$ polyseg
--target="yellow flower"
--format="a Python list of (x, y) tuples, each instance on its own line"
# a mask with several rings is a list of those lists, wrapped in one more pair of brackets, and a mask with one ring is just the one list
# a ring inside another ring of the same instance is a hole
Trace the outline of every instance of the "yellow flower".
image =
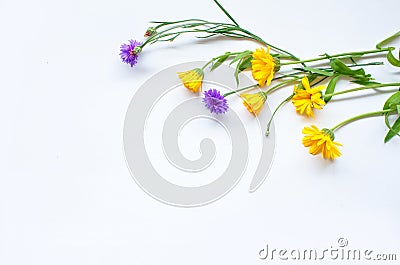
[(332, 131), (328, 129), (324, 129), (320, 130), (314, 125), (310, 127), (304, 127), (302, 131), (305, 136), (302, 140), (303, 145), (306, 147), (310, 147), (309, 150), (310, 154), (316, 155), (322, 153), (323, 158), (333, 160), (341, 155), (341, 153), (337, 147), (343, 145), (337, 142), (334, 142), (334, 135)]
[(294, 95), (292, 99), (292, 102), (296, 108), (296, 111), (300, 114), (306, 114), (309, 118), (310, 116), (314, 117), (313, 108), (322, 109), (322, 106), (326, 104), (322, 99), (322, 95), (320, 91), (324, 89), (324, 86), (320, 86), (312, 88), (310, 86), (308, 78), (304, 76), (301, 81), (304, 89), (298, 89), (295, 85)]
[(249, 112), (256, 116), (257, 115), (258, 115), (261, 110), (262, 109), (265, 102), (267, 96), (266, 95), (264, 92), (258, 92), (260, 93), (250, 94), (241, 94), (240, 96), (244, 99), (243, 104), (247, 109)]
[(197, 93), (201, 87), (204, 74), (203, 70), (199, 68), (195, 68), (195, 69), (184, 72), (178, 72), (178, 75), (182, 82), (184, 86), (194, 93)]
[(251, 61), (252, 67), (252, 74), (254, 79), (258, 82), (259, 86), (264, 86), (266, 82), (268, 87), (269, 86), (274, 76), (275, 66), (276, 68), (276, 63), (272, 56), (269, 54), (270, 48), (268, 47), (266, 52), (263, 48), (258, 49), (252, 54), (253, 60)]

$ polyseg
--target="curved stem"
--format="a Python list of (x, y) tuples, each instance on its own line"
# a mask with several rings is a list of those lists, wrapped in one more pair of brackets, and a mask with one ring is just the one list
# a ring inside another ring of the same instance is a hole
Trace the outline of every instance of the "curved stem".
[(381, 88), (382, 87), (400, 86), (400, 83), (389, 83), (387, 84), (381, 84), (366, 86), (355, 88), (338, 92), (334, 93), (326, 94), (323, 96), (328, 97), (332, 97), (338, 95), (352, 92), (369, 89)]
[(270, 119), (267, 124), (267, 128), (265, 134), (267, 136), (269, 136), (270, 132), (270, 127), (274, 117), (278, 110), (286, 103), (290, 100), (292, 99), (293, 95), (293, 94), (291, 95), (279, 104), (272, 114)]
[[(161, 25), (158, 25), (158, 28), (174, 24), (179, 24), (170, 27), (162, 31), (161, 31), (154, 35), (148, 38), (141, 46), (143, 48), (150, 42), (152, 42), (157, 41), (160, 37), (163, 34), (177, 28), (184, 28), (202, 26), (209, 25), (230, 26), (228, 27), (234, 26), (234, 25), (223, 23), (215, 22), (211, 22), (203, 20), (197, 19), (186, 19), (188, 20), (184, 20), (173, 22), (166, 22)], [(187, 31), (183, 31), (181, 32), (177, 32), (171, 34), (185, 33)], [(185, 22), (192, 22), (195, 21), (199, 21), (195, 23), (187, 23)], [(182, 23), (186, 23), (186, 24), (180, 24)]]
[(241, 31), (249, 36), (250, 38), (263, 44), (266, 46), (270, 46), (273, 49), (277, 51), (279, 51), (288, 55), (292, 58), (297, 61), (300, 61), (300, 59), (289, 52), (286, 51), (268, 43), (265, 41), (260, 37), (252, 33), (247, 30), (240, 27), (238, 27), (238, 30)]
[(270, 88), (264, 93), (268, 94), (280, 87), (284, 86), (290, 83), (298, 80), (302, 78), (303, 77), (294, 77), (294, 78), (290, 80), (284, 81)]
[(357, 120), (369, 117), (380, 115), (394, 111), (393, 109), (389, 109), (385, 110), (366, 113), (359, 115), (355, 116), (344, 121), (336, 125), (330, 129), (332, 132), (337, 129), (347, 124)]
[(236, 90), (223, 94), (224, 97), (226, 97), (230, 95), (235, 94), (244, 90), (246, 90), (250, 88), (257, 87), (258, 87), (258, 84), (253, 84), (255, 85), (252, 85), (242, 88)]
[(203, 70), (209, 65), (215, 61), (221, 58), (222, 57), (227, 56), (227, 58), (234, 55), (240, 54), (243, 52), (227, 52), (223, 54), (215, 57), (213, 58), (204, 65), (203, 66), (201, 69)]
[(378, 49), (365, 51), (357, 52), (351, 52), (343, 53), (332, 55), (325, 54), (320, 57), (305, 60), (289, 62), (280, 64), (281, 66), (288, 65), (296, 64), (301, 63), (312, 62), (316, 61), (329, 59), (347, 56), (360, 56), (368, 54), (372, 54), (377, 53), (389, 51), (392, 48), (386, 48), (382, 49)]

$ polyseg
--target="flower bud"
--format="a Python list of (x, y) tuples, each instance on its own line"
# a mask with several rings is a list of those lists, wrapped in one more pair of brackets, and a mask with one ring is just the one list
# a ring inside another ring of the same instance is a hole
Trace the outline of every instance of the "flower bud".
[(148, 37), (152, 36), (157, 33), (156, 29), (153, 27), (149, 27), (146, 31), (144, 35), (144, 37)]
[(142, 50), (143, 49), (139, 46), (136, 46), (133, 50), (134, 54), (139, 54)]
[(332, 141), (334, 141), (335, 137), (333, 132), (330, 130), (326, 128), (324, 128), (323, 127), (322, 132), (329, 136)]

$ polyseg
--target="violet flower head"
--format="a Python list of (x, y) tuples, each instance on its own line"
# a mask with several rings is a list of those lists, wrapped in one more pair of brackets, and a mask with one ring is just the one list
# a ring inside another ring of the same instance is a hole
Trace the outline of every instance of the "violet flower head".
[(225, 98), (223, 94), (221, 94), (219, 90), (213, 89), (209, 89), (209, 90), (204, 92), (204, 96), (203, 101), (204, 102), (206, 107), (212, 112), (210, 113), (222, 114), (228, 111), (229, 107)]
[(132, 67), (137, 64), (138, 55), (141, 51), (141, 49), (140, 45), (142, 45), (142, 42), (139, 42), (135, 40), (129, 40), (129, 44), (122, 44), (120, 48), (120, 55), (123, 62), (128, 64)]

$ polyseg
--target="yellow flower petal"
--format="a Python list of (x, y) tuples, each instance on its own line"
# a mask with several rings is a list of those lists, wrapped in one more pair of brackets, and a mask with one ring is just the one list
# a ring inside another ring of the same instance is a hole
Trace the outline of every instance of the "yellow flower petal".
[(324, 86), (320, 86), (312, 88), (310, 88), (309, 80), (308, 80), (307, 76), (304, 76), (301, 81), (302, 85), (303, 85), (304, 89), (299, 89), (295, 85), (294, 91), (294, 95), (292, 98), (292, 102), (296, 108), (297, 112), (302, 115), (305, 114), (309, 117), (314, 117), (314, 113), (313, 110), (314, 108), (318, 109), (322, 109), (322, 106), (326, 105), (322, 98), (322, 95), (320, 91), (324, 89)]
[(333, 138), (334, 138), (333, 134), (330, 130), (326, 129), (319, 130), (314, 124), (310, 127), (304, 127), (302, 131), (305, 136), (303, 137), (302, 142), (305, 147), (309, 147), (309, 153), (315, 155), (322, 154), (323, 158), (326, 159), (333, 160), (341, 156), (341, 152), (339, 151), (338, 147), (343, 145), (337, 142), (333, 142)]
[(254, 79), (258, 82), (259, 86), (264, 86), (266, 83), (268, 87), (269, 86), (273, 78), (275, 70), (276, 64), (275, 60), (273, 58), (270, 54), (270, 49), (269, 46), (266, 52), (264, 48), (256, 49), (256, 51), (252, 53), (253, 60), (251, 61), (252, 67), (252, 74)]
[(266, 97), (263, 92), (258, 92), (260, 93), (250, 94), (243, 94), (239, 95), (243, 98), (243, 104), (247, 109), (249, 112), (256, 116), (257, 115), (258, 115), (263, 107), (264, 103), (265, 103)]
[(202, 83), (203, 78), (204, 76), (204, 72), (199, 68), (195, 68), (195, 69), (184, 72), (178, 72), (178, 75), (182, 82), (184, 86), (190, 90), (191, 92), (196, 93), (200, 90)]

